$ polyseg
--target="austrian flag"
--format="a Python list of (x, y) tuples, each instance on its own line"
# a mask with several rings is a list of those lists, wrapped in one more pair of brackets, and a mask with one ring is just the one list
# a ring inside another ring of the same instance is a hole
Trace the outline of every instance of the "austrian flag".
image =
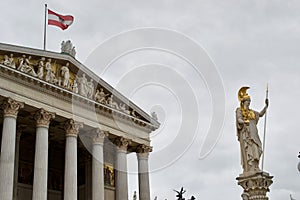
[(73, 22), (74, 18), (74, 17), (70, 15), (66, 15), (66, 16), (58, 14), (49, 9), (48, 10), (48, 25), (52, 25), (60, 27), (63, 30), (67, 29)]

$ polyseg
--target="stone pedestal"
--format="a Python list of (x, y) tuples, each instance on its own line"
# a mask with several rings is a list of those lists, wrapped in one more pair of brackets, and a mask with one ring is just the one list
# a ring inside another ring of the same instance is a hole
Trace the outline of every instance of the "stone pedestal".
[(273, 176), (271, 176), (266, 172), (259, 171), (255, 172), (249, 172), (241, 174), (235, 179), (238, 181), (238, 185), (240, 185), (244, 190), (242, 195), (242, 199), (245, 200), (267, 200), (269, 199), (266, 194), (266, 193), (270, 191), (269, 187), (273, 182), (272, 180)]

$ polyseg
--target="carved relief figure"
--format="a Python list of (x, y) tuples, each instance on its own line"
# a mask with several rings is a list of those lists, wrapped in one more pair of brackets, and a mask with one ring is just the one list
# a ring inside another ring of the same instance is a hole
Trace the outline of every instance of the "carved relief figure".
[(238, 139), (240, 143), (241, 157), (241, 162), (244, 172), (255, 171), (259, 171), (259, 162), (262, 152), (262, 146), (261, 141), (259, 137), (257, 128), (256, 126), (260, 117), (262, 117), (265, 113), (269, 103), (267, 98), (265, 102), (265, 107), (259, 112), (253, 110), (249, 108), (251, 100), (246, 91), (250, 87), (242, 87), (238, 93), (238, 97), (240, 102), (240, 106), (236, 110), (236, 119), (237, 133)]
[(9, 57), (6, 55), (4, 55), (4, 60), (1, 61), (1, 64), (8, 66), (10, 66), (10, 64)]
[(20, 58), (19, 59), (19, 65), (18, 70), (22, 71), (23, 72), (31, 75), (36, 77), (37, 75), (32, 66), (31, 62), (30, 61), (31, 57), (30, 55), (27, 59), (25, 55), (24, 55)]
[(101, 89), (100, 87), (100, 92), (98, 89), (96, 90), (95, 97), (94, 96), (95, 101), (99, 102), (100, 103), (106, 103), (106, 96), (110, 95), (109, 94), (105, 94), (102, 87)]
[(69, 81), (70, 75), (69, 70), (68, 66), (69, 68), (69, 63), (66, 63), (66, 65), (61, 67), (62, 84), (63, 87), (68, 88), (69, 86)]
[(10, 54), (9, 60), (10, 64), (10, 68), (11, 67), (15, 69), (16, 67), (16, 65), (14, 61), (13, 54)]
[(120, 103), (119, 108), (121, 111), (129, 115), (130, 113), (130, 112), (127, 108), (126, 110), (126, 105), (124, 103)]
[(87, 82), (87, 97), (92, 99), (94, 94), (94, 87), (93, 80), (91, 77), (90, 82)]
[(78, 84), (75, 78), (72, 85), (72, 90), (74, 93), (78, 93)]
[(47, 59), (47, 61), (45, 65), (46, 72), (45, 81), (52, 83), (57, 83), (57, 80), (53, 71), (52, 70), (51, 59), (49, 59), (51, 58)]
[(15, 63), (13, 58), (13, 54), (10, 54), (11, 57), (8, 57), (8, 55), (4, 55), (4, 61), (3, 59), (0, 63), (7, 66), (15, 69), (16, 68)]
[(78, 78), (78, 82), (79, 86), (78, 89), (79, 87), (79, 94), (85, 97), (87, 97), (87, 79), (85, 74), (83, 74), (81, 78)]
[(38, 64), (38, 68), (37, 75), (38, 78), (43, 79), (44, 73), (44, 64), (45, 58), (43, 57), (39, 60)]
[(113, 101), (113, 96), (111, 93), (111, 96), (107, 98), (107, 105), (111, 106), (113, 108), (119, 109), (119, 107), (117, 103)]

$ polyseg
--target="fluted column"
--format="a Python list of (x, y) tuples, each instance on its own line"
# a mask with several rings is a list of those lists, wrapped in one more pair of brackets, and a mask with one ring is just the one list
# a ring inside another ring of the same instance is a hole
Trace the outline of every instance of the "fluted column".
[(127, 148), (130, 142), (131, 141), (122, 137), (119, 137), (114, 140), (114, 144), (117, 146), (116, 151), (116, 200), (128, 200), (128, 189), (127, 170)]
[(102, 131), (100, 129), (96, 129), (92, 134), (93, 136), (93, 140), (92, 157), (93, 155), (92, 164), (92, 200), (104, 200), (104, 186), (103, 167), (103, 147), (104, 139), (106, 134)]
[(15, 158), (14, 175), (14, 181), (13, 196), (13, 200), (17, 200), (17, 196), (18, 182), (18, 176), (19, 160), (19, 149), (20, 141), (23, 129), (27, 126), (24, 125), (18, 125), (16, 136), (16, 143), (15, 154)]
[(149, 166), (148, 162), (149, 152), (150, 152), (152, 151), (152, 147), (144, 145), (139, 145), (137, 149), (138, 168), (138, 172), (139, 188), (139, 199), (142, 200), (150, 200), (150, 193), (149, 174)]
[(0, 200), (12, 200), (13, 196), (14, 174), (15, 151), (16, 135), (16, 120), (19, 109), (24, 108), (24, 103), (19, 102), (14, 100), (10, 98), (6, 98), (1, 106), (4, 115), (2, 137), (1, 155), (0, 160), (0, 181), (1, 179), (0, 188)]
[(47, 185), (48, 163), (48, 139), (49, 125), (51, 120), (55, 117), (55, 113), (50, 112), (43, 110), (45, 109), (41, 109), (34, 113), (34, 117), (36, 121), (36, 138), (35, 155), (34, 170), (33, 193), (32, 200), (46, 200), (47, 198)]
[(83, 127), (83, 125), (84, 124), (75, 122), (72, 118), (66, 122), (64, 127), (66, 132), (66, 137), (65, 158), (65, 169), (64, 190), (64, 200), (77, 200), (77, 138), (79, 130), (79, 128)]

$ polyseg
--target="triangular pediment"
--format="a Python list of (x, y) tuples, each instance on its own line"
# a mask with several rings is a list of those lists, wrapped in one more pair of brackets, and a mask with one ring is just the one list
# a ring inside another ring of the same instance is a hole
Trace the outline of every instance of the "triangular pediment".
[(29, 77), (34, 81), (31, 82), (37, 82), (49, 85), (56, 89), (78, 97), (85, 100), (90, 103), (93, 103), (117, 113), (128, 117), (134, 120), (139, 126), (147, 126), (151, 129), (154, 130), (158, 128), (159, 124), (156, 119), (150, 116), (119, 92), (98, 76), (96, 74), (73, 57), (67, 54), (47, 51), (36, 49), (0, 43), (0, 65), (2, 69), (20, 74), (20, 76)]

